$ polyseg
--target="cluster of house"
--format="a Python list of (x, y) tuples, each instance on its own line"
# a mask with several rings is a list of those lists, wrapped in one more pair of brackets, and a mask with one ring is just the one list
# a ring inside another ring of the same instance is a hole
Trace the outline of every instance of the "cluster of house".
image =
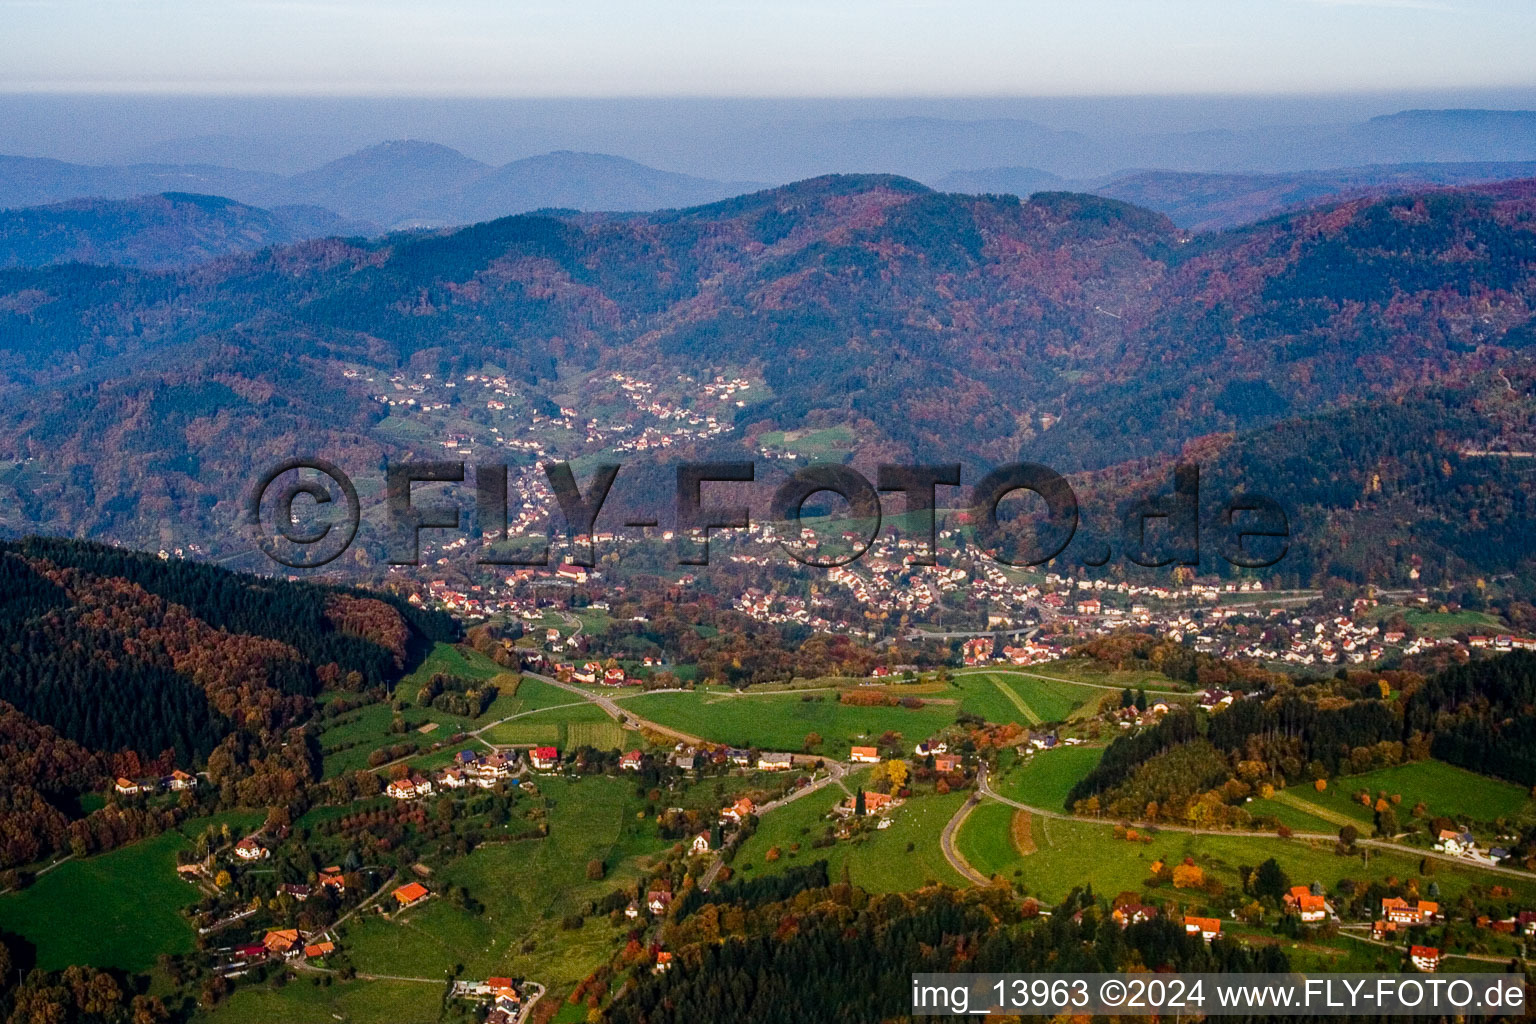
[(316, 887), (304, 884), (284, 883), (278, 886), (279, 893), (287, 895), (299, 902), (305, 902), (313, 895), (317, 886), (320, 892), (332, 892), (339, 896), (346, 892), (346, 882), (340, 866), (327, 866), (318, 872)]
[(1309, 887), (1302, 885), (1292, 887), (1283, 897), (1284, 905), (1288, 912), (1295, 914), (1305, 923), (1319, 923), (1332, 919), (1335, 914), (1334, 909), (1323, 894), (1314, 894)]
[(486, 754), (466, 749), (455, 755), (453, 764), (431, 777), (413, 773), (390, 781), (386, 787), (386, 795), (397, 800), (413, 800), (430, 796), (440, 790), (453, 790), (472, 786), (489, 789), (515, 773), (516, 754), (507, 750)]
[(484, 1024), (515, 1024), (525, 1004), (524, 992), (509, 977), (491, 977), (481, 982), (455, 981), (451, 993), (452, 997), (473, 1000), (488, 1004), (488, 1012)]
[(227, 977), (237, 976), (263, 961), (293, 961), (300, 960), (319, 961), (336, 952), (336, 944), (322, 934), (308, 935), (297, 929), (276, 929), (267, 931), (259, 942), (252, 942), (227, 951), (217, 972)]
[(791, 769), (794, 764), (794, 755), (789, 753), (761, 752), (755, 753), (749, 749), (721, 746), (709, 746), (701, 747), (679, 743), (671, 755), (671, 763), (681, 771), (691, 771), (702, 765), (728, 765), (738, 768), (754, 768), (766, 771), (782, 771)]
[(195, 789), (198, 784), (197, 776), (177, 769), (165, 776), (136, 779), (121, 777), (114, 779), (113, 788), (116, 793), (127, 796), (134, 796), (166, 791), (173, 791), (177, 792)]
[(1481, 850), (1476, 840), (1469, 831), (1444, 829), (1438, 832), (1434, 846), (1435, 850), (1454, 857), (1483, 864), (1496, 864), (1510, 856), (1510, 850), (1502, 847), (1494, 847), (1486, 851)]
[(672, 903), (673, 895), (670, 890), (657, 888), (648, 891), (642, 900), (633, 900), (625, 907), (625, 917), (632, 920), (638, 918), (643, 907), (650, 915), (657, 917), (666, 914)]

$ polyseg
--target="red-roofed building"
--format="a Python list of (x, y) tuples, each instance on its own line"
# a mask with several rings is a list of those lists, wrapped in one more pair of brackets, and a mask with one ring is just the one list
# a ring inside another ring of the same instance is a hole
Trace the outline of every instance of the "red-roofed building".
[(420, 883), (412, 882), (395, 890), (393, 896), (399, 907), (404, 908), (415, 904), (427, 898), (430, 894), (429, 890)]

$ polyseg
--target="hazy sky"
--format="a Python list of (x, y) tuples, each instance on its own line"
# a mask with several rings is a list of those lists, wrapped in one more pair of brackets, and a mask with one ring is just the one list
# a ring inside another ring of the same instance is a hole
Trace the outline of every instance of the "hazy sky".
[(1428, 88), (1527, 86), (1536, 83), (1536, 3), (1531, 0), (980, 0), (565, 0), (545, 3), (481, 0), (0, 0), (0, 91), (529, 96), (673, 96), (1090, 95), (1138, 93), (1281, 93)]

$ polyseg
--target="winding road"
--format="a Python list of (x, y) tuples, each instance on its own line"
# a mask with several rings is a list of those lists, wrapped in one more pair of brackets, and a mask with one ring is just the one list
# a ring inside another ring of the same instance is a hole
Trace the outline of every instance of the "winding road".
[[(984, 764), (978, 773), (977, 784), (978, 795), (1044, 818), (1110, 827), (1126, 826), (1154, 831), (1165, 831), (1199, 835), (1262, 839), (1271, 841), (1312, 840), (1337, 842), (1337, 834), (1297, 831), (1283, 837), (1271, 831), (1202, 828), (1191, 826), (1110, 818), (1091, 818), (1029, 805), (1001, 795), (991, 788)], [(1359, 838), (1355, 845), (1417, 857), (1433, 859), (1466, 868), (1530, 881), (1532, 877), (1531, 872), (1494, 865), (1481, 864), (1451, 855), (1381, 839)]]

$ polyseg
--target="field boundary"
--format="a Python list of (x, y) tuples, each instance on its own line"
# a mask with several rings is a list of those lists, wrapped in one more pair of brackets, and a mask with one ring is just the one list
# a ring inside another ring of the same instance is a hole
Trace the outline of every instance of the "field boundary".
[(993, 674), (989, 674), (985, 677), (991, 683), (1009, 699), (1026, 719), (1030, 725), (1037, 725), (1042, 724), (1043, 720), (1023, 699), (1019, 694)]
[(1330, 808), (1326, 808), (1293, 794), (1288, 790), (1283, 789), (1275, 791), (1273, 799), (1294, 809), (1328, 823), (1342, 827), (1346, 826), (1361, 827), (1361, 822)]
[(1032, 827), (1032, 815), (1028, 811), (1020, 809), (1015, 812), (1011, 821), (1010, 832), (1011, 838), (1015, 851), (1021, 856), (1027, 856), (1036, 852), (1038, 848), (1033, 838)]

